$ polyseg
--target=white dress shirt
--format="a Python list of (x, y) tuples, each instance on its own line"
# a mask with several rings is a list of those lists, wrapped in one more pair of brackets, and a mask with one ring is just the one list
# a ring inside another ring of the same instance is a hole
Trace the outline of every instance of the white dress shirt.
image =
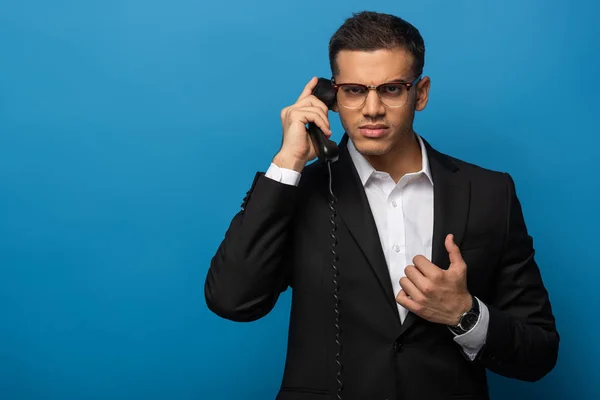
[[(364, 188), (378, 231), (383, 251), (387, 264), (394, 293), (396, 296), (401, 289), (399, 282), (404, 275), (405, 266), (412, 264), (414, 256), (421, 254), (431, 261), (434, 211), (433, 190), (433, 182), (426, 150), (421, 138), (417, 136), (420, 144), (422, 156), (422, 167), (420, 171), (404, 175), (397, 184), (388, 173), (375, 170), (367, 160), (356, 149), (352, 141), (348, 139), (348, 150)], [(467, 333), (455, 336), (454, 340), (461, 345), (466, 355), (473, 360), (486, 341), (489, 316), (489, 312), (485, 304), (478, 300), (480, 309), (480, 316), (476, 325)], [(285, 184), (297, 185), (301, 176), (297, 171), (281, 168), (272, 163), (265, 175), (270, 178)], [(408, 311), (396, 302), (402, 323)]]

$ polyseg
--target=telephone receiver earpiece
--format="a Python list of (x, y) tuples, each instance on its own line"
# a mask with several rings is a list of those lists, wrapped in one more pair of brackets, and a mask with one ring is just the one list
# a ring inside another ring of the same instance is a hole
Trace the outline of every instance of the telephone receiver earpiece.
[[(319, 161), (326, 162), (333, 162), (337, 161), (339, 155), (339, 151), (336, 143), (328, 139), (320, 128), (312, 122), (308, 124), (308, 131), (314, 146), (316, 150)], [(333, 88), (331, 80), (324, 78), (318, 78), (318, 82), (312, 93), (328, 107), (328, 109), (332, 109), (336, 101), (336, 94)]]

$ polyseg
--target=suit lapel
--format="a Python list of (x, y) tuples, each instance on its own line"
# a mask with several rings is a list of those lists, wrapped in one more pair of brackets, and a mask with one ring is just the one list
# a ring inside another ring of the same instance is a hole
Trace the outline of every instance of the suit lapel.
[(432, 262), (442, 269), (447, 269), (449, 265), (449, 259), (445, 244), (446, 235), (453, 233), (456, 244), (460, 247), (464, 236), (470, 204), (470, 181), (462, 174), (458, 174), (458, 169), (449, 158), (429, 147), (428, 151), (430, 154), (432, 174), (434, 182), (434, 223), (432, 249)]
[(378, 232), (364, 188), (347, 149), (347, 135), (345, 135), (340, 144), (340, 154), (338, 162), (332, 164), (332, 190), (337, 199), (336, 207), (339, 216), (360, 248), (377, 278), (381, 288), (384, 292), (389, 304), (400, 322), (387, 264), (383, 252)]
[[(434, 149), (424, 140), (428, 155), (434, 186), (434, 221), (432, 243), (432, 253), (431, 262), (443, 269), (447, 269), (449, 265), (449, 258), (445, 246), (446, 235), (453, 233), (456, 244), (460, 247), (463, 238), (468, 216), (470, 197), (470, 181), (458, 172), (458, 168), (449, 157), (438, 152)], [(401, 333), (403, 333), (412, 326), (420, 317), (409, 311), (402, 326)]]

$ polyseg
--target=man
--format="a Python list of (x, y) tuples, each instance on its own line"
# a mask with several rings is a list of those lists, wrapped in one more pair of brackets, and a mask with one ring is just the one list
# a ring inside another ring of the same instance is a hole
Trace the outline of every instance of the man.
[(311, 94), (316, 84), (315, 77), (307, 84), (296, 103), (282, 110), (283, 142), (265, 175), (258, 172), (239, 213), (235, 217), (211, 263), (205, 286), (207, 305), (217, 314), (233, 321), (251, 321), (263, 317), (273, 308), (281, 292), (292, 287), (292, 304), (286, 364), (278, 399), (489, 399), (485, 369), (520, 380), (537, 381), (547, 374), (556, 364), (559, 340), (547, 292), (539, 272), (513, 181), (508, 174), (487, 170), (438, 152), (412, 129), (415, 112), (426, 108), (431, 80), (423, 75), (425, 45), (417, 29), (398, 17), (364, 11), (347, 20), (330, 39), (330, 60), (337, 96), (333, 111), (338, 112), (346, 133), (339, 145), (339, 160), (331, 164), (331, 189), (335, 197), (335, 241), (333, 243), (328, 165), (318, 162), (306, 165), (317, 156), (305, 127), (312, 121), (329, 137), (328, 106)]

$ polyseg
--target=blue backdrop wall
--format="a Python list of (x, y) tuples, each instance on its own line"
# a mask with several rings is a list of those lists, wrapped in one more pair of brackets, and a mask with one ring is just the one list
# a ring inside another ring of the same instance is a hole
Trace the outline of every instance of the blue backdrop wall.
[[(597, 117), (600, 104), (598, 4), (593, 1), (506, 0), (498, 3), (469, 1), (309, 0), (303, 2), (174, 0), (62, 1), (4, 1), (0, 14), (0, 399), (273, 399), (282, 374), (289, 304), (287, 291), (271, 314), (252, 324), (236, 324), (217, 318), (206, 309), (202, 287), (209, 262), (232, 216), (236, 213), (256, 170), (265, 170), (280, 144), (279, 110), (295, 99), (311, 75), (329, 76), (326, 45), (331, 34), (352, 12), (365, 9), (396, 13), (417, 25), (427, 43), (426, 73), (432, 78), (431, 102), (416, 120), (417, 130), (439, 149), (480, 165), (510, 172), (515, 179), (530, 230), (536, 239), (537, 255), (553, 303), (562, 339), (559, 364), (547, 378), (530, 385), (490, 375), (493, 399), (600, 399), (598, 364), (600, 358), (597, 236), (599, 183)], [(342, 136), (337, 115), (331, 114), (336, 140)]]

